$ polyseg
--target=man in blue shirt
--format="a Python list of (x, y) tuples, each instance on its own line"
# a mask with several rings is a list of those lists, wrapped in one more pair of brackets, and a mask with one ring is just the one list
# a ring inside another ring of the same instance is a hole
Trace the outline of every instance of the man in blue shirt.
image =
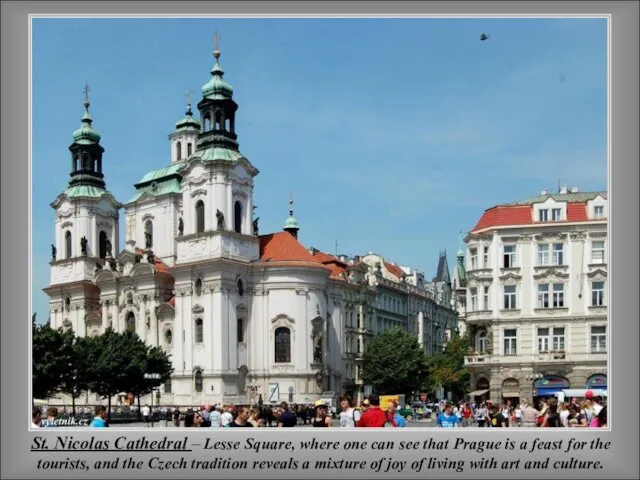
[(453, 413), (453, 406), (450, 402), (445, 405), (444, 411), (437, 416), (436, 425), (443, 428), (454, 428), (459, 426), (460, 419)]
[(106, 421), (107, 417), (107, 412), (104, 406), (100, 405), (95, 408), (95, 417), (89, 425), (90, 427), (95, 428), (105, 428), (109, 426)]
[(388, 411), (391, 416), (393, 419), (397, 427), (402, 428), (402, 427), (406, 427), (406, 420), (403, 416), (398, 413), (397, 409), (398, 405), (395, 401), (390, 401)]

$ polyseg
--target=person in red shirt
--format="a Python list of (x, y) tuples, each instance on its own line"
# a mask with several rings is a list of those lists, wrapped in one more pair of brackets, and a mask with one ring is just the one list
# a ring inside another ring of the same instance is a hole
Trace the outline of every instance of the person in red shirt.
[(468, 403), (465, 403), (463, 408), (462, 411), (462, 420), (463, 418), (462, 425), (464, 427), (469, 427), (471, 421), (472, 411)]
[(386, 423), (393, 423), (393, 419), (389, 420), (387, 413), (380, 408), (379, 396), (376, 394), (372, 394), (369, 398), (370, 407), (362, 414), (360, 419), (357, 423), (357, 428), (364, 427), (377, 428), (384, 427)]

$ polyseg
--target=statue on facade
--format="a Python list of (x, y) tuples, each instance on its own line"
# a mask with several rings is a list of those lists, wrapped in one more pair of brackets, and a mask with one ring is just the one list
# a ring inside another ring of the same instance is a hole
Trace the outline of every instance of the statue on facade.
[(112, 255), (112, 245), (110, 240), (108, 239), (107, 238), (105, 245), (106, 257), (111, 257)]
[(314, 350), (314, 363), (318, 364), (322, 363), (323, 357), (322, 350), (322, 340), (321, 338), (317, 340)]
[(218, 208), (216, 213), (217, 223), (217, 230), (224, 229), (224, 215)]
[(253, 234), (256, 236), (260, 235), (259, 234), (259, 229), (258, 225), (259, 217), (254, 220), (253, 221)]
[(81, 247), (81, 251), (82, 255), (87, 255), (87, 247), (88, 241), (85, 236), (83, 236), (80, 241)]
[(182, 236), (184, 232), (184, 223), (182, 218), (179, 218), (178, 225), (179, 236)]
[(149, 232), (145, 232), (145, 247), (146, 249), (150, 249), (152, 244), (152, 240), (151, 233)]
[(52, 261), (55, 261), (56, 259), (57, 250), (54, 244), (51, 244), (51, 249)]

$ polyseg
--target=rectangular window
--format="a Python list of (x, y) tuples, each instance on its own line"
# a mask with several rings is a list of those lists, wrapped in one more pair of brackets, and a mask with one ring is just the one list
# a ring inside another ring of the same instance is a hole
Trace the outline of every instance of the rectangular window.
[(483, 301), (483, 306), (484, 310), (488, 310), (490, 309), (489, 298), (489, 286), (484, 286)]
[(470, 311), (475, 311), (478, 309), (477, 306), (477, 288), (471, 288), (470, 291)]
[(559, 266), (564, 264), (563, 261), (564, 260), (563, 255), (563, 244), (561, 243), (555, 243), (554, 245), (553, 243), (552, 261), (553, 265)]
[(164, 386), (164, 393), (171, 393), (172, 386), (171, 383), (171, 378), (169, 378), (165, 381)]
[(552, 211), (552, 221), (560, 221), (561, 219), (561, 209), (559, 208), (553, 208)]
[(538, 247), (538, 265), (540, 266), (544, 266), (549, 265), (549, 244), (539, 244)]
[(504, 309), (516, 309), (516, 286), (504, 286)]
[(604, 263), (604, 241), (592, 241), (592, 263), (596, 264), (600, 264)]
[(604, 282), (592, 282), (592, 306), (604, 306)]
[(485, 268), (489, 268), (489, 247), (487, 247), (485, 246), (483, 250), (483, 267)]
[(237, 321), (237, 342), (242, 343), (244, 342), (244, 320), (240, 317)]
[(606, 353), (606, 326), (591, 326), (591, 353)]
[(192, 144), (190, 141), (187, 145), (187, 153), (188, 157), (190, 157), (192, 153)]
[(549, 328), (538, 328), (537, 334), (538, 340), (538, 353), (547, 353), (549, 350), (550, 339), (549, 334)]
[(504, 329), (504, 355), (517, 355), (517, 329)]
[(549, 284), (538, 284), (538, 308), (549, 308)]
[(548, 220), (548, 210), (546, 209), (543, 209), (539, 210), (539, 221), (542, 222), (547, 222)]
[(596, 219), (600, 219), (604, 218), (604, 206), (601, 205), (597, 206), (599, 205), (595, 206), (594, 207), (594, 218)]
[(504, 245), (503, 268), (512, 268), (516, 266), (516, 249), (515, 245)]
[(564, 308), (564, 284), (553, 284), (553, 308)]
[(554, 352), (564, 352), (565, 348), (565, 327), (556, 327), (558, 328), (553, 328), (552, 347)]
[(476, 248), (472, 248), (471, 250), (470, 248), (470, 269), (473, 270), (477, 269), (477, 250)]

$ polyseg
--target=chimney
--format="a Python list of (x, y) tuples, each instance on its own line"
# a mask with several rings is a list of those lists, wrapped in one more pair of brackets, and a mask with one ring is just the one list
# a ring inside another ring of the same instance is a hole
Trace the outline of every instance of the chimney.
[(560, 189), (559, 193), (562, 194), (567, 194), (568, 192), (567, 186), (562, 186)]
[(358, 262), (360, 261), (360, 257), (361, 256), (358, 255), (354, 256), (353, 261), (354, 262)]
[(570, 190), (572, 194), (573, 193), (578, 193), (579, 191), (579, 190), (578, 186), (572, 186)]
[(540, 193), (541, 196), (547, 195), (548, 193), (549, 192), (545, 189), (543, 189)]
[(348, 255), (346, 255), (342, 254), (338, 256), (338, 257), (341, 262), (348, 263), (349, 259)]

